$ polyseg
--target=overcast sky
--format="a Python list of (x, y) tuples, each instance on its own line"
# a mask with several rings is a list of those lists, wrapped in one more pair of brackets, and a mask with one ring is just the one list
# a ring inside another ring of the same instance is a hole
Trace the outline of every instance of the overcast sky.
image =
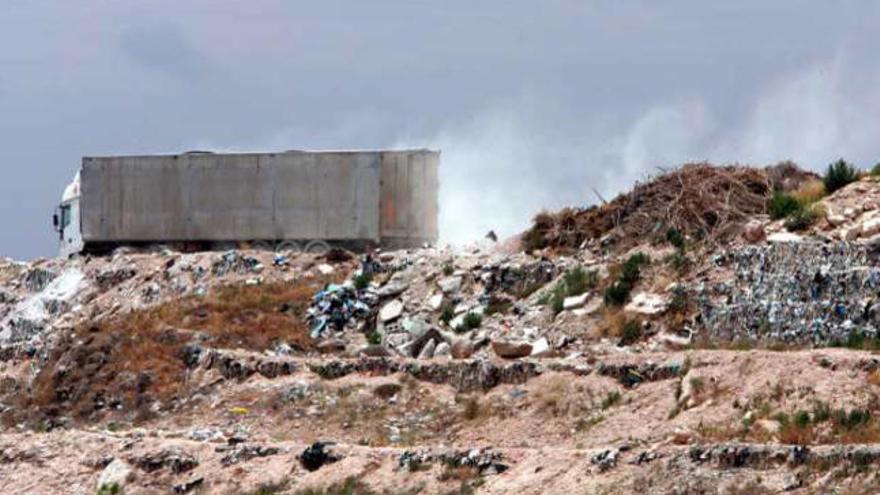
[(259, 150), (425, 146), (442, 148), (441, 237), (456, 242), (482, 237), (490, 228), (507, 235), (523, 228), (540, 208), (594, 203), (593, 187), (608, 198), (651, 171), (692, 160), (765, 164), (788, 158), (817, 171), (841, 155), (866, 168), (880, 159), (880, 1), (625, 1), (357, 0), (339, 1), (224, 0), (82, 1), (0, 0), (0, 254), (25, 259), (54, 254), (56, 246), (50, 215), (84, 155), (174, 152), (196, 149)]

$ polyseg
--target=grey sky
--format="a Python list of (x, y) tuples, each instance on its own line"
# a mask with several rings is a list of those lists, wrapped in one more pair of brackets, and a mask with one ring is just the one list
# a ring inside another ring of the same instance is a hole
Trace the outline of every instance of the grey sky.
[(319, 2), (232, 0), (79, 1), (1, 0), (0, 9), (0, 193), (0, 254), (26, 259), (56, 252), (49, 216), (83, 155), (172, 152), (194, 149), (239, 150), (413, 146), (442, 147), (441, 237), (455, 242), (480, 237), (491, 227), (507, 235), (522, 227), (539, 208), (594, 202), (593, 187), (609, 197), (656, 168), (699, 159), (763, 164), (789, 158), (816, 170), (842, 155), (865, 167), (880, 159), (880, 60), (876, 57), (880, 2), (833, 1), (540, 1), (445, 0), (441, 1), (323, 0)]

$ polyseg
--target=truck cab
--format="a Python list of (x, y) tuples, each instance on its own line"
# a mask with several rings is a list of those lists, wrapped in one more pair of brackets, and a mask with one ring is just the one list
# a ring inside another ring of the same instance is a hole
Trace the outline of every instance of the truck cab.
[(53, 216), (53, 225), (59, 236), (59, 254), (63, 257), (69, 257), (82, 251), (83, 245), (80, 224), (80, 177), (78, 172), (74, 179), (65, 189), (60, 203)]

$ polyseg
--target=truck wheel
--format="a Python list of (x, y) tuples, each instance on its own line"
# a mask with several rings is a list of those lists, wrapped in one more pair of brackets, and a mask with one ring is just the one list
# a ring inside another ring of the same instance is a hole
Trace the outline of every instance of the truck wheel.
[(250, 248), (255, 250), (264, 251), (274, 251), (274, 245), (268, 241), (258, 240), (250, 242)]
[(319, 255), (327, 252), (330, 250), (330, 246), (324, 241), (320, 240), (313, 240), (306, 245), (305, 250), (306, 253)]
[(291, 252), (295, 254), (302, 252), (302, 246), (295, 241), (281, 241), (276, 246), (276, 252)]

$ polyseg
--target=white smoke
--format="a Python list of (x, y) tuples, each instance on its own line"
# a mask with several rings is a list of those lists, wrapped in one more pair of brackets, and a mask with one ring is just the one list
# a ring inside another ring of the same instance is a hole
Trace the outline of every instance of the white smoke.
[(874, 89), (879, 78), (861, 74), (859, 88), (844, 77), (844, 65), (836, 61), (812, 66), (778, 81), (733, 115), (718, 115), (704, 99), (694, 98), (661, 104), (644, 111), (620, 132), (606, 134), (600, 131), (582, 138), (573, 138), (570, 130), (557, 134), (531, 122), (514, 105), (502, 111), (493, 108), (465, 123), (443, 131), (432, 139), (399, 141), (398, 146), (425, 146), (441, 149), (440, 233), (443, 242), (462, 243), (480, 239), (490, 228), (503, 237), (525, 230), (536, 212), (565, 205), (587, 206), (598, 201), (593, 189), (608, 199), (632, 186), (634, 181), (686, 162), (708, 160), (717, 163), (767, 165), (791, 158), (805, 168), (820, 171), (830, 162), (842, 156), (867, 168), (880, 158), (880, 118), (880, 90)]

